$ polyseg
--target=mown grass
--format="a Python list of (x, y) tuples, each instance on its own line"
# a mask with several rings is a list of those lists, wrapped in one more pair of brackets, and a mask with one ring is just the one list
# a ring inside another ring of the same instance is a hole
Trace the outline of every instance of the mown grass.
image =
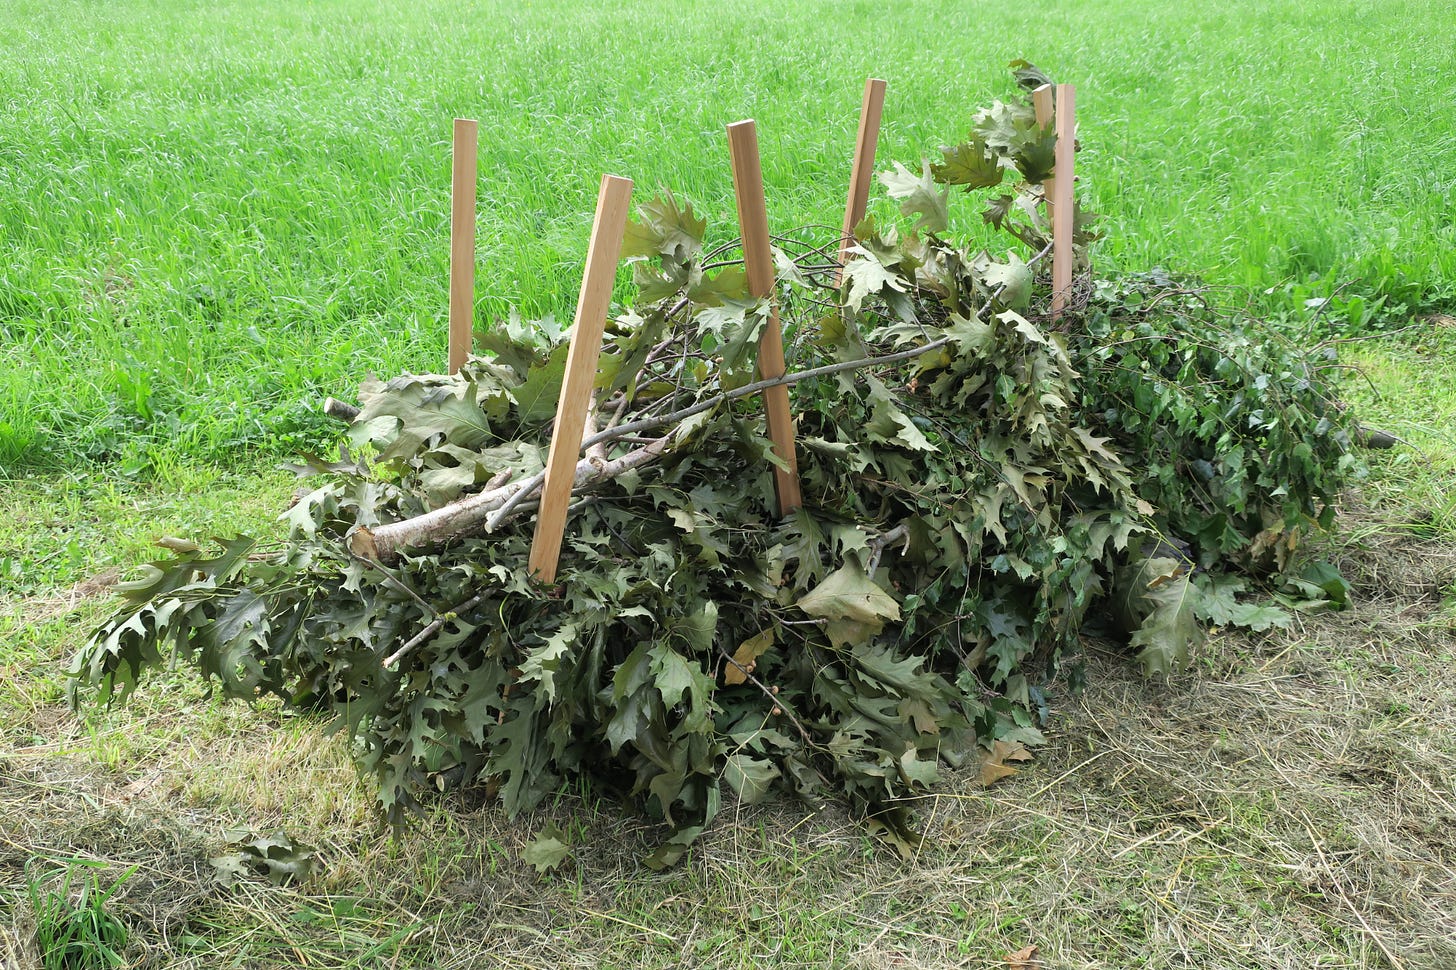
[(322, 439), (316, 406), (327, 392), (347, 392), (365, 373), (439, 370), (444, 350), (450, 117), (481, 120), (478, 317), (483, 324), (517, 304), (527, 313), (571, 314), (598, 175), (607, 170), (636, 178), (640, 197), (666, 185), (692, 198), (725, 236), (734, 232), (723, 125), (749, 115), (759, 122), (772, 225), (838, 224), (862, 79), (876, 74), (891, 85), (879, 158), (912, 161), (963, 131), (968, 110), (1010, 90), (1005, 64), (1023, 55), (1079, 86), (1084, 196), (1108, 218), (1100, 265), (1133, 269), (1161, 266), (1248, 288), (1271, 308), (1296, 307), (1345, 283), (1333, 325), (1350, 329), (1456, 300), (1456, 181), (1446, 160), (1456, 147), (1456, 106), (1449, 97), (1453, 8), (1437, 0), (1354, 4), (1323, 0), (1267, 6), (1104, 2), (1021, 7), (950, 0), (904, 6), (871, 3), (583, 4), (279, 2), (55, 4), (18, 0), (0, 10), (6, 53), (0, 77), (0, 470), (104, 460), (134, 475), (180, 461), (281, 453)]

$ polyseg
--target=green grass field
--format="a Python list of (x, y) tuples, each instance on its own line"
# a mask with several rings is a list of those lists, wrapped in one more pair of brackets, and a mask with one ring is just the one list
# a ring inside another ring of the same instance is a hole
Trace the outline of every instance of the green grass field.
[(1005, 64), (1023, 55), (1079, 88), (1083, 192), (1107, 218), (1101, 265), (1130, 270), (1159, 266), (1246, 288), (1273, 311), (1342, 289), (1337, 324), (1393, 321), (1456, 302), (1456, 105), (1451, 99), (1450, 6), (1441, 2), (1240, 4), (1066, 3), (1032, 8), (951, 1), (891, 8), (869, 3), (683, 4), (220, 3), (13, 3), (0, 12), (6, 47), (0, 81), (0, 470), (114, 461), (134, 472), (182, 458), (232, 462), (255, 451), (277, 454), (320, 438), (315, 406), (327, 392), (348, 392), (365, 373), (440, 369), (445, 339), (450, 118), (481, 120), (478, 316), (483, 324), (509, 310), (570, 316), (600, 173), (632, 176), (642, 197), (663, 185), (688, 196), (728, 236), (734, 218), (723, 125), (747, 116), (758, 120), (773, 226), (839, 222), (861, 87), (870, 74), (890, 83), (879, 158), (913, 161), (963, 132), (970, 109), (1011, 90)]
[[(0, 863), (0, 970), (40, 968), (27, 885), (85, 859), (130, 932), (127, 967), (1008, 967), (1004, 955), (1036, 943), (1048, 969), (1450, 970), (1456, 963), (1456, 493), (1456, 99), (1456, 8), (1443, 0), (1000, 4), (968, 2), (485, 3), (249, 0), (12, 0), (0, 5)], [(992, 789), (961, 779), (920, 807), (928, 842), (911, 863), (892, 857), (838, 807), (729, 807), (683, 867), (651, 876), (636, 861), (656, 831), (588, 789), (563, 791), (549, 811), (514, 821), (464, 795), (446, 797), (397, 842), (387, 838), (341, 744), (308, 719), (220, 704), (182, 673), (146, 686), (130, 708), (78, 717), (65, 707), (65, 663), (108, 608), (104, 591), (160, 537), (269, 532), (293, 485), (274, 465), (298, 448), (328, 448), (338, 426), (318, 416), (325, 395), (348, 397), (363, 377), (444, 367), (451, 117), (481, 121), (476, 319), (482, 327), (511, 309), (571, 318), (600, 173), (632, 176), (641, 200), (663, 185), (690, 199), (724, 238), (735, 233), (724, 124), (757, 119), (772, 227), (839, 223), (864, 77), (890, 84), (878, 159), (911, 163), (962, 133), (970, 110), (1013, 91), (1006, 63), (1021, 56), (1078, 87), (1080, 192), (1105, 219), (1097, 272), (1164, 269), (1197, 276), (1276, 322), (1307, 320), (1325, 297), (1320, 326), (1369, 377), (1347, 384), (1350, 406), (1406, 443), (1379, 455), (1324, 551), (1356, 586), (1357, 608), (1264, 636), (1215, 635), (1190, 673), (1151, 686), (1094, 649), (1090, 691), (1054, 709), (1039, 761)], [(304, 887), (217, 886), (209, 864), (232, 827), (285, 830), (316, 849), (322, 872)], [(578, 852), (562, 871), (538, 877), (520, 853), (547, 820), (574, 834)]]

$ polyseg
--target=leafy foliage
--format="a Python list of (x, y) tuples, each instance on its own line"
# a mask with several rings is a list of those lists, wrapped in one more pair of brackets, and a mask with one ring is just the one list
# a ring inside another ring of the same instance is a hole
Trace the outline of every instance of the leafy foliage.
[[(154, 565), (122, 591), (127, 602), (74, 661), (79, 683), (121, 700), (170, 645), (233, 698), (275, 694), (296, 706), (327, 711), (356, 743), (361, 767), (378, 780), (382, 809), (397, 821), (423, 792), (462, 779), (490, 786), (511, 813), (526, 809), (582, 771), (619, 786), (671, 830), (648, 864), (672, 864), (718, 813), (724, 783), (748, 803), (781, 789), (811, 800), (840, 790), (901, 844), (909, 844), (898, 800), (985, 748), (1003, 762), (1039, 738), (1036, 716), (1051, 678), (1072, 656), (1087, 612), (1116, 605), (1149, 672), (1170, 672), (1200, 635), (1198, 570), (1284, 560), (1304, 530), (1328, 520), (1327, 504), (1349, 466), (1342, 416), (1327, 397), (1318, 361), (1236, 327), (1217, 335), (1185, 301), (1163, 311), (1145, 279), (1102, 286), (1083, 318), (1046, 319), (1039, 263), (1049, 232), (1039, 199), (1052, 145), (1026, 105), (998, 103), (974, 116), (969, 140), (914, 170), (898, 165), (882, 179), (915, 229), (860, 225), (841, 283), (814, 243), (784, 244), (780, 301), (794, 383), (804, 508), (776, 516), (772, 452), (755, 399), (734, 395), (752, 380), (768, 303), (748, 296), (743, 271), (704, 246), (706, 222), (670, 194), (645, 206), (626, 237), (638, 298), (608, 327), (597, 382), (597, 420), (625, 431), (596, 456), (605, 466), (648, 446), (651, 462), (592, 480), (574, 504), (557, 587), (542, 587), (526, 574), (530, 520), (503, 507), (484, 529), (412, 547), (388, 562), (354, 556), (348, 540), (540, 472), (566, 347), (554, 322), (507, 321), (479, 341), (491, 357), (474, 359), (455, 377), (409, 375), (363, 387), (343, 458), (300, 468), (323, 478), (288, 511), (289, 539), (268, 552), (240, 537), (210, 559), (194, 551)], [(968, 251), (950, 237), (949, 186), (999, 189), (1014, 187), (988, 204), (985, 220), (1031, 248), (1027, 256)], [(555, 865), (566, 840), (537, 843), (534, 865)]]

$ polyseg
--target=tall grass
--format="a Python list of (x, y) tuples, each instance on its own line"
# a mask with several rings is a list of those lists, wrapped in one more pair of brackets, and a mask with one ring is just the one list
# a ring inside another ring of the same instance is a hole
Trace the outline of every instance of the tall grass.
[(891, 85), (879, 157), (912, 160), (963, 131), (969, 109), (1009, 90), (1005, 63), (1022, 55), (1079, 86), (1082, 192), (1107, 218), (1101, 265), (1132, 270), (1159, 266), (1250, 289), (1273, 306), (1298, 306), (1345, 283), (1353, 327), (1456, 301), (1456, 105), (1449, 96), (1456, 9), (1436, 0), (1376, 3), (1311, 0), (1274, 5), (1130, 0), (1048, 4), (809, 2), (457, 3), (440, 0), (238, 0), (204, 4), (157, 0), (86, 4), (10, 0), (0, 13), (0, 341), (0, 471), (107, 459), (138, 473), (158, 463), (286, 451), (319, 441), (318, 401), (372, 372), (440, 369), (445, 341), (450, 117), (481, 120), (478, 316), (483, 324), (512, 306), (570, 316), (599, 174), (607, 170), (637, 179), (639, 199), (663, 184), (691, 197), (726, 236), (734, 229), (723, 124), (751, 115), (758, 121), (773, 226), (838, 222), (861, 85), (872, 74)]

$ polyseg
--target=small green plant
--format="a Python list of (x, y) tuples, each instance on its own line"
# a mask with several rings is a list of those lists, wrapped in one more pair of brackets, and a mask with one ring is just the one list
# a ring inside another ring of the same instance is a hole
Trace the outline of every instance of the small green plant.
[(120, 967), (125, 963), (122, 955), (128, 936), (125, 924), (107, 909), (107, 904), (118, 890), (135, 871), (136, 865), (130, 868), (106, 890), (101, 889), (96, 872), (84, 871), (103, 868), (104, 864), (84, 859), (62, 859), (63, 870), (42, 873), (33, 865), (26, 865), (27, 888), (35, 920), (35, 941), (39, 951), (43, 970), (85, 970)]

